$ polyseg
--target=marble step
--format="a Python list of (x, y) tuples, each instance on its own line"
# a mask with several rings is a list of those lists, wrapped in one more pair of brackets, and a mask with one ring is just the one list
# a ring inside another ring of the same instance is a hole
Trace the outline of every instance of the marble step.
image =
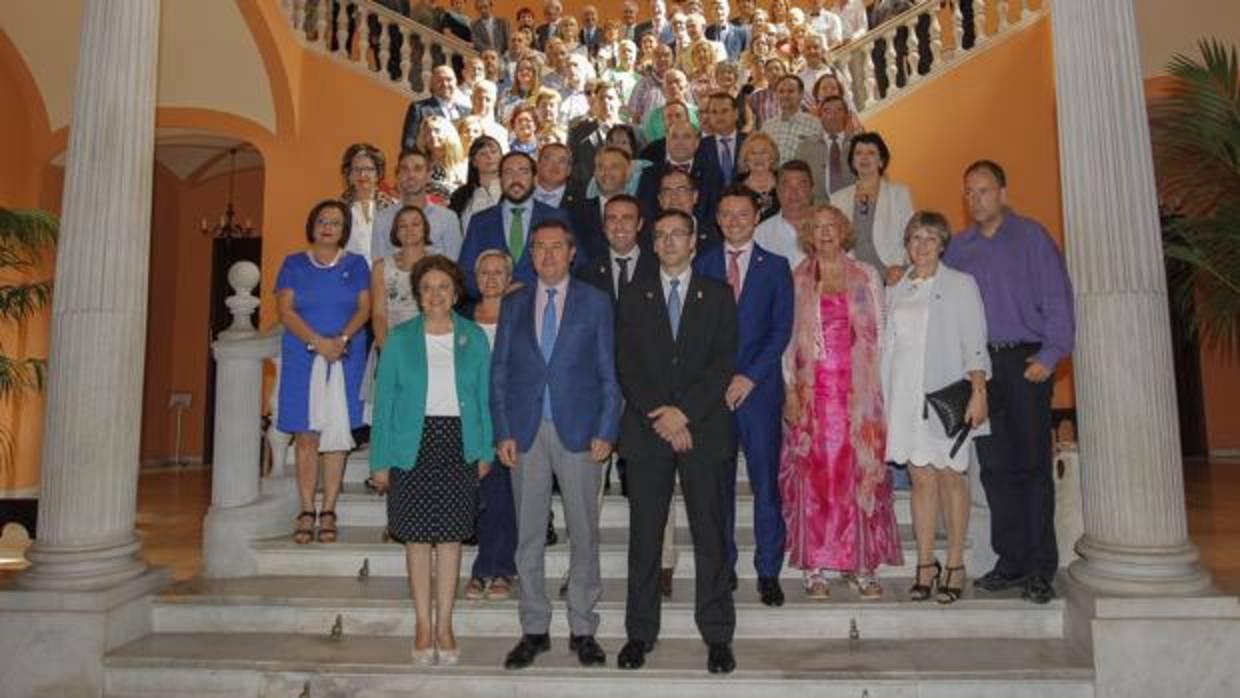
[[(381, 542), (382, 529), (378, 527), (355, 527), (341, 526), (337, 543), (298, 545), (288, 536), (252, 541), (259, 575), (288, 575), (355, 576), (365, 560), (369, 561), (370, 574), (378, 576), (400, 576), (405, 574), (405, 557), (402, 545)], [(599, 550), (601, 574), (604, 578), (624, 578), (627, 574), (627, 530), (602, 529)], [(913, 577), (916, 545), (908, 526), (900, 526), (904, 560), (903, 565), (882, 567), (879, 571), (880, 576)], [(751, 562), (753, 554), (751, 529), (738, 527), (738, 576), (743, 579), (755, 579), (756, 573)], [(569, 546), (562, 536), (560, 544), (547, 547), (545, 569), (549, 578), (566, 574), (569, 561)], [(676, 577), (694, 578), (694, 564), (690, 537), (687, 530), (678, 531), (676, 546), (679, 554)], [(972, 570), (989, 571), (989, 551), (976, 548), (966, 541), (965, 558), (967, 567)], [(462, 576), (468, 576), (477, 548), (467, 547), (462, 556)], [(781, 576), (790, 579), (800, 578), (800, 572), (785, 565)], [(945, 559), (944, 545), (941, 539), (937, 546), (939, 560)]]
[[(380, 526), (386, 524), (386, 505), (384, 497), (369, 490), (362, 483), (346, 483), (338, 500), (336, 510), (339, 515), (341, 525), (360, 526)], [(613, 494), (604, 496), (600, 517), (600, 528), (628, 528), (630, 515), (628, 499), (620, 495), (617, 484), (612, 490)], [(746, 488), (737, 491), (736, 516), (739, 523), (753, 522), (755, 501)], [(911, 524), (912, 520), (909, 491), (895, 491), (893, 501), (897, 521), (902, 524)], [(562, 499), (557, 495), (552, 497), (552, 509), (557, 522), (564, 522)], [(673, 500), (679, 523), (687, 522), (683, 498), (677, 494)], [(983, 507), (974, 507), (974, 516), (986, 515)]]
[(265, 698), (301, 696), (508, 698), (631, 698), (637, 694), (686, 698), (803, 698), (808, 695), (824, 698), (1093, 698), (1093, 665), (1062, 640), (966, 639), (938, 643), (913, 640), (865, 640), (741, 639), (734, 643), (738, 669), (730, 676), (711, 675), (705, 671), (706, 650), (699, 638), (660, 640), (643, 671), (626, 671), (615, 668), (615, 657), (623, 642), (618, 638), (601, 641), (609, 660), (604, 667), (580, 668), (563, 635), (554, 635), (551, 651), (539, 657), (535, 665), (522, 671), (506, 671), (500, 666), (514, 638), (460, 638), (461, 663), (453, 667), (414, 667), (409, 660), (411, 641), (409, 636), (346, 636), (338, 642), (323, 636), (248, 633), (214, 634), (154, 633), (109, 653), (104, 659), (105, 695), (109, 698)]
[[(847, 639), (853, 627), (864, 639), (993, 638), (1053, 639), (1062, 637), (1063, 602), (1058, 600), (1040, 607), (1021, 600), (1017, 591), (994, 594), (967, 589), (964, 598), (949, 607), (906, 600), (911, 578), (885, 579), (887, 598), (880, 601), (863, 601), (842, 581), (833, 582), (831, 600), (808, 600), (797, 581), (784, 583), (787, 601), (781, 609), (762, 606), (754, 584), (741, 584), (735, 595), (737, 610), (736, 638)], [(153, 600), (153, 631), (163, 633), (277, 633), (326, 636), (339, 615), (345, 635), (412, 636), (415, 622), (405, 577), (340, 578), (308, 577), (254, 577), (230, 580), (196, 580), (179, 584)], [(516, 598), (505, 601), (470, 601), (459, 598), (453, 626), (461, 637), (518, 637), (520, 628)], [(672, 598), (663, 602), (661, 638), (696, 638), (693, 580), (676, 580)], [(600, 617), (599, 638), (623, 638), (626, 588), (624, 579), (605, 579), (602, 599), (595, 608)], [(563, 603), (558, 597), (559, 579), (547, 581), (548, 594), (556, 608), (551, 633), (563, 637), (569, 632)]]

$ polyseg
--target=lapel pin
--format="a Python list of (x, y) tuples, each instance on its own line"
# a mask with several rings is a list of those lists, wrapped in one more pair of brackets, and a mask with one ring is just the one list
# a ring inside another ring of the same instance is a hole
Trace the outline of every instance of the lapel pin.
[(653, 292), (649, 291), (648, 290), (645, 294), (646, 299), (649, 300), (653, 300), (654, 296), (653, 297)]
[(696, 296), (698, 300), (702, 300), (703, 298), (703, 292), (699, 289), (696, 294)]
[(462, 334), (458, 340), (458, 344), (463, 347), (467, 345), (468, 339), (467, 335)]

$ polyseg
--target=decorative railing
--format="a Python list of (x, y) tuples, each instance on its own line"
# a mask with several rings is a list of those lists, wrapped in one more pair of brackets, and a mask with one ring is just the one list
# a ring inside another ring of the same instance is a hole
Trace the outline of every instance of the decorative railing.
[(874, 113), (925, 82), (964, 60), (975, 51), (1036, 21), (1049, 10), (1049, 0), (976, 0), (966, 3), (972, 6), (971, 26), (966, 26), (962, 0), (928, 0), (873, 28), (862, 37), (833, 49), (829, 59), (857, 111), (861, 113)]
[(308, 48), (333, 57), (361, 72), (417, 98), (428, 95), (431, 69), (448, 61), (458, 67), (465, 59), (478, 55), (470, 43), (444, 34), (369, 0), (282, 0), (282, 6), (297, 37)]

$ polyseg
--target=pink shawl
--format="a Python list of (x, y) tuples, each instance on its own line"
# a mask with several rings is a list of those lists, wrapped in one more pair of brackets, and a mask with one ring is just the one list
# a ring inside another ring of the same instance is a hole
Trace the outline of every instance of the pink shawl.
[[(850, 436), (856, 456), (858, 473), (857, 497), (859, 506), (867, 514), (873, 514), (876, 488), (886, 479), (885, 448), (886, 436), (880, 374), (880, 340), (885, 320), (884, 314), (883, 288), (876, 271), (868, 265), (846, 257), (845, 284), (853, 336), (851, 363), (852, 384), (849, 395)], [(818, 288), (818, 260), (812, 256), (803, 260), (794, 271), (795, 306), (792, 338), (783, 356), (784, 374), (789, 390), (797, 391), (803, 407), (798, 430), (810, 429), (817, 423), (814, 417), (814, 391), (817, 362), (824, 359)]]

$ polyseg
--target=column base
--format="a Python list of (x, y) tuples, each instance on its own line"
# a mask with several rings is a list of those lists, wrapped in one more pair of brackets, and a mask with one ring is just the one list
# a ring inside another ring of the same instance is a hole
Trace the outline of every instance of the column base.
[(33, 565), (16, 577), (17, 585), (22, 588), (55, 591), (87, 591), (108, 589), (140, 576), (148, 569), (146, 564), (137, 554), (141, 546), (141, 541), (131, 534), (130, 539), (118, 545), (56, 546), (36, 541), (25, 555)]
[(1199, 563), (1197, 550), (1191, 543), (1170, 547), (1134, 547), (1100, 543), (1086, 535), (1075, 546), (1082, 559), (1070, 563), (1067, 574), (1075, 581), (1094, 591), (1104, 594), (1131, 596), (1187, 595), (1200, 593), (1211, 587), (1211, 576)]

